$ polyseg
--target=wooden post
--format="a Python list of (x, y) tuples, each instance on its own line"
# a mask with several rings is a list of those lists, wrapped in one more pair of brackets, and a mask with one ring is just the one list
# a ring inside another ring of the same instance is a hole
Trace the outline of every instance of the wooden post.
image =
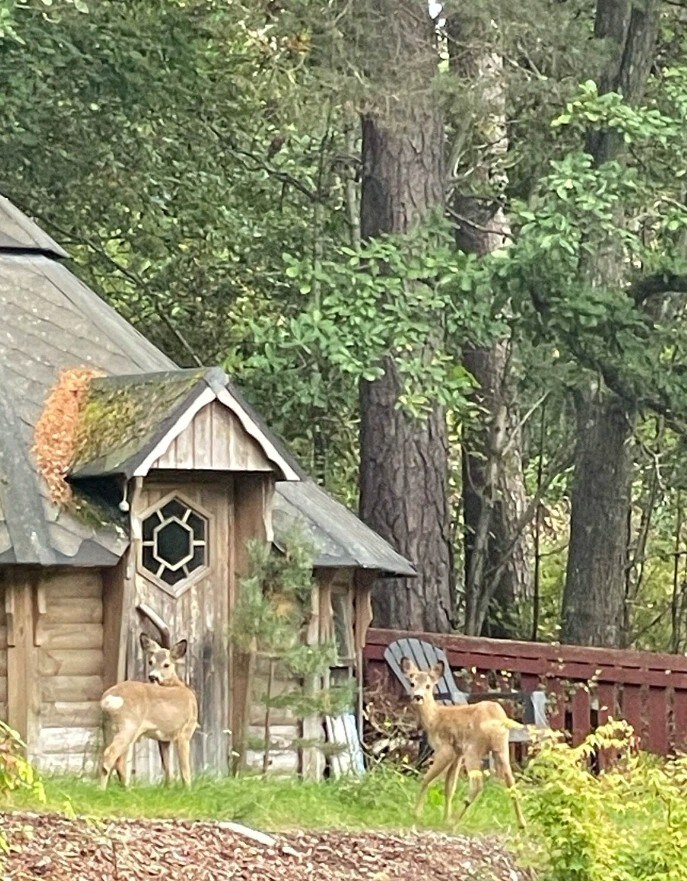
[(359, 570), (355, 575), (354, 581), (355, 591), (354, 613), (355, 617), (354, 624), (356, 659), (357, 702), (356, 715), (359, 737), (362, 744), (363, 734), (364, 690), (364, 649), (368, 630), (373, 618), (371, 597), (373, 585), (379, 573), (367, 570)]
[(115, 567), (102, 571), (103, 632), (103, 657), (104, 661), (103, 678), (104, 689), (109, 688), (123, 678), (125, 660), (126, 640), (121, 637), (129, 630), (128, 611), (124, 609), (124, 597), (127, 561), (125, 555)]
[(232, 711), (233, 724), (232, 733), (232, 748), (231, 765), (232, 773), (237, 774), (244, 771), (247, 763), (246, 756), (252, 696), (252, 684), (255, 665), (255, 651), (247, 652), (241, 652), (235, 649), (233, 653), (233, 695), (234, 701)]
[[(331, 619), (331, 603), (329, 598), (334, 571), (320, 570), (315, 573), (315, 581), (311, 594), (311, 615), (306, 635), (306, 644), (316, 646), (321, 645), (329, 634), (325, 630)], [(324, 774), (325, 758), (322, 750), (315, 743), (322, 740), (322, 717), (316, 713), (303, 718), (301, 727), (303, 740), (309, 742), (304, 744), (301, 749), (300, 760), (301, 774), (304, 779), (320, 780)], [(303, 678), (303, 693), (306, 698), (314, 698), (322, 688), (321, 678), (317, 674)]]
[(268, 673), (265, 702), (264, 733), (263, 762), (262, 760), (262, 775), (264, 779), (267, 776), (270, 762), (271, 740), (271, 728), (270, 724), (271, 718), (271, 707), (272, 689), (274, 677), (275, 660), (274, 656), (270, 655), (268, 661)]
[[(240, 590), (239, 580), (248, 572), (248, 557), (246, 544), (249, 539), (272, 540), (268, 509), (274, 488), (273, 474), (237, 474), (234, 485), (234, 546), (232, 555), (235, 568), (234, 578), (236, 594), (235, 601)], [(232, 751), (232, 772), (237, 774), (245, 768), (245, 756), (250, 718), (250, 703), (252, 699), (252, 682), (255, 663), (254, 652), (239, 652), (234, 648), (231, 654), (232, 705), (231, 709)]]
[(33, 644), (36, 646), (41, 646), (45, 638), (44, 629), (45, 618), (47, 610), (46, 587), (40, 581), (36, 581), (33, 588)]
[(37, 737), (40, 709), (40, 678), (38, 674), (37, 651), (34, 645), (34, 582), (26, 577), (20, 581), (6, 583), (5, 597), (7, 625), (7, 719), (9, 725), (18, 732), (27, 745), (30, 756)]

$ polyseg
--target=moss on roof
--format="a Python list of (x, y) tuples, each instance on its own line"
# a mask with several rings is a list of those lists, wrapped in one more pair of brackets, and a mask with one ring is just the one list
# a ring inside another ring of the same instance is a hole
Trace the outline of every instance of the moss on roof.
[(204, 379), (205, 371), (200, 369), (120, 377), (109, 377), (93, 380), (81, 414), (81, 421), (76, 444), (77, 451), (70, 472), (73, 478), (128, 472), (127, 464), (144, 456), (178, 417), (179, 412), (187, 406), (194, 391)]

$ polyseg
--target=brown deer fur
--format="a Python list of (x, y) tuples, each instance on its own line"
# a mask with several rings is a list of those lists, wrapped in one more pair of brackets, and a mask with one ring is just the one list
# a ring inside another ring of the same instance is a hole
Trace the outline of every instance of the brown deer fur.
[(128, 680), (119, 683), (106, 691), (101, 700), (101, 707), (111, 732), (111, 740), (104, 752), (101, 771), (101, 786), (106, 789), (111, 771), (115, 769), (122, 785), (128, 786), (127, 756), (131, 746), (143, 736), (157, 740), (166, 784), (171, 781), (170, 752), (171, 743), (175, 744), (181, 776), (185, 785), (191, 785), (190, 759), (190, 740), (198, 725), (198, 712), (196, 694), (176, 674), (175, 662), (185, 655), (187, 646), (186, 640), (181, 640), (169, 649), (165, 649), (145, 634), (141, 634), (140, 640), (146, 660), (148, 682)]
[(482, 762), (490, 754), (494, 757), (497, 772), (510, 790), (518, 823), (524, 829), (525, 823), (514, 787), (514, 780), (509, 757), (509, 727), (513, 726), (502, 706), (494, 701), (482, 701), (473, 705), (445, 706), (437, 704), (433, 690), (445, 671), (443, 662), (438, 663), (428, 671), (421, 671), (407, 658), (402, 658), (401, 666), (411, 685), (411, 699), (434, 754), (431, 766), (422, 781), (416, 805), (416, 816), (420, 815), (425, 802), (427, 790), (431, 782), (446, 771), (444, 817), (447, 822), (451, 819), (452, 802), (461, 766), (464, 762), (469, 780), (469, 790), (459, 820), (483, 788)]

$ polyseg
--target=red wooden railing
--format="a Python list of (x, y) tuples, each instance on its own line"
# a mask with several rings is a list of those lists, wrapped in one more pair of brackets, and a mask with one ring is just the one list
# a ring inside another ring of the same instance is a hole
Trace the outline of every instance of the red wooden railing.
[(446, 635), (370, 629), (364, 653), (366, 683), (374, 688), (381, 686), (402, 694), (402, 687), (384, 660), (384, 652), (389, 643), (401, 637), (416, 637), (441, 646), (445, 650), (459, 687), (474, 692), (544, 689), (549, 698), (548, 716), (552, 728), (569, 732), (573, 745), (581, 742), (585, 736), (609, 718), (624, 719), (632, 725), (643, 749), (662, 755), (687, 750), (687, 657), (679, 655), (547, 644)]

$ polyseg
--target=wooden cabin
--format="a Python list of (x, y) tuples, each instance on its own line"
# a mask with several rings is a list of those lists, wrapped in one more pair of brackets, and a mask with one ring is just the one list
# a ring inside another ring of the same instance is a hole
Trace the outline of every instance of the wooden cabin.
[[(143, 676), (138, 637), (142, 628), (158, 640), (188, 638), (189, 648), (184, 674), (199, 695), (201, 728), (192, 741), (195, 773), (224, 774), (231, 766), (232, 735), (252, 713), (262, 671), (245, 669), (232, 655), (228, 633), (242, 574), (247, 570), (246, 540), (256, 537), (278, 546), (294, 523), (299, 522), (316, 547), (313, 617), (307, 639), (316, 642), (336, 638), (340, 656), (331, 676), (361, 679), (362, 649), (370, 619), (369, 589), (377, 575), (414, 575), (413, 566), (314, 483), (219, 368), (182, 370), (66, 269), (64, 250), (7, 200), (0, 197), (0, 550), (0, 717), (24, 736), (30, 756), (44, 772), (93, 772), (101, 747), (100, 695), (113, 682)], [(274, 768), (319, 777), (325, 765), (310, 747), (275, 756)], [(158, 753), (145, 744), (136, 749), (134, 772), (140, 780), (159, 774)], [(290, 733), (313, 735), (323, 731), (323, 719), (288, 719)]]

